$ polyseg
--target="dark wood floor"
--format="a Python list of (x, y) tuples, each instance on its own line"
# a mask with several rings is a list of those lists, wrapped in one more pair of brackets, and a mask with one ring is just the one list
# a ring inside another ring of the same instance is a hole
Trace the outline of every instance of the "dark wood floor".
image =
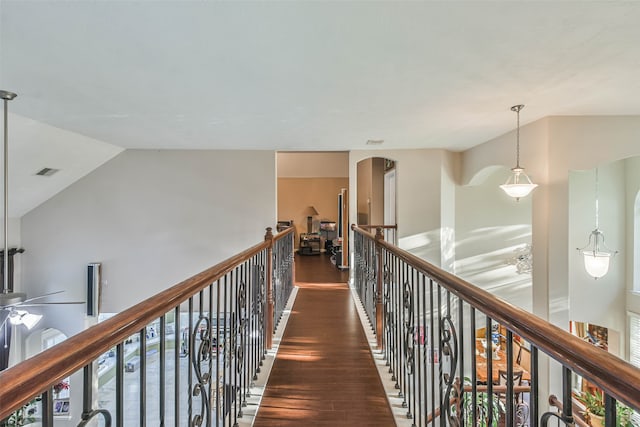
[[(319, 282), (309, 270), (309, 264), (323, 271), (319, 256), (300, 257), (296, 256), (296, 277), (299, 290), (278, 351), (254, 426), (395, 426), (394, 420), (365, 337), (350, 291), (346, 283)], [(337, 274), (327, 269), (324, 274)]]
[(348, 283), (349, 275), (348, 269), (344, 270), (337, 269), (335, 265), (331, 263), (330, 255), (323, 253), (316, 255), (298, 255), (296, 252), (295, 259), (295, 279), (296, 283), (300, 282), (305, 283)]

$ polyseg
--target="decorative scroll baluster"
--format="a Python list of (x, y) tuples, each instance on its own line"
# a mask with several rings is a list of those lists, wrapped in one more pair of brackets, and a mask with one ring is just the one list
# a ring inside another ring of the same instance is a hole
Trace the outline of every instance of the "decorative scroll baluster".
[[(215, 419), (216, 427), (219, 427), (222, 416), (222, 389), (223, 385), (220, 381), (220, 359), (222, 355), (219, 349), (223, 348), (224, 337), (222, 337), (220, 332), (221, 320), (227, 317), (220, 311), (221, 305), (220, 306), (221, 298), (221, 283), (218, 279), (216, 289), (216, 336), (215, 355), (216, 359), (215, 364), (215, 376), (216, 380), (215, 391)], [(224, 335), (224, 328), (223, 333)]]
[(239, 342), (237, 346), (236, 361), (236, 372), (239, 382), (238, 386), (240, 395), (240, 409), (238, 412), (238, 417), (243, 417), (242, 408), (247, 406), (245, 393), (246, 395), (244, 380), (245, 349), (246, 335), (246, 324), (247, 320), (246, 307), (246, 302), (247, 298), (246, 291), (246, 284), (243, 275), (243, 271), (241, 268), (241, 276), (239, 285), (237, 298), (238, 328)]
[[(413, 302), (414, 294), (413, 283), (409, 276), (409, 272), (405, 272), (405, 279), (403, 296), (404, 314), (404, 328), (405, 326), (404, 341), (406, 373), (407, 377), (412, 376), (414, 372), (414, 359), (415, 355), (414, 340), (413, 336), (414, 332), (414, 314), (413, 310), (414, 300)], [(412, 419), (411, 406), (407, 402), (407, 396), (410, 392), (409, 385), (411, 381), (405, 380), (404, 391), (405, 398), (404, 405), (408, 406), (407, 418)]]
[[(193, 329), (191, 341), (193, 346), (190, 352), (191, 363), (195, 377), (196, 383), (191, 386), (191, 395), (200, 399), (200, 411), (194, 414), (190, 414), (190, 426), (199, 426), (204, 424), (210, 425), (209, 414), (209, 407), (208, 386), (210, 379), (208, 371), (209, 367), (209, 363), (212, 351), (211, 340), (211, 324), (208, 317), (204, 316), (201, 310), (198, 319)], [(196, 350), (195, 346), (198, 340), (200, 342)]]
[(449, 401), (453, 400), (460, 399), (461, 395), (456, 395), (456, 391), (453, 386), (455, 381), (455, 373), (457, 368), (458, 352), (458, 342), (456, 329), (451, 317), (451, 294), (447, 291), (446, 315), (441, 319), (441, 331), (442, 335), (441, 342), (441, 349), (443, 360), (441, 360), (441, 366), (444, 364), (446, 356), (450, 370), (442, 375), (442, 380), (444, 383), (445, 390), (442, 396), (442, 401), (446, 411), (447, 418), (452, 426), (459, 426), (458, 419), (452, 415)]

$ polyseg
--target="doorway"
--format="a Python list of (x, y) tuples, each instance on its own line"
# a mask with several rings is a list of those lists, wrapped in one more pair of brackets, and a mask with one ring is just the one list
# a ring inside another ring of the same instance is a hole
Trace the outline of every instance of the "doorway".
[(340, 218), (349, 219), (342, 211), (339, 198), (342, 193), (344, 202), (348, 205), (348, 200), (344, 195), (349, 187), (349, 152), (278, 152), (277, 157), (277, 219), (279, 224), (290, 226), (294, 228), (296, 280), (308, 282), (316, 280), (321, 283), (332, 282), (346, 282), (348, 278), (347, 266), (342, 261), (342, 248), (345, 238), (340, 239)]
[[(357, 162), (357, 213), (358, 225), (365, 226), (395, 226), (397, 222), (396, 209), (396, 176), (397, 170), (395, 161), (390, 159), (378, 157), (371, 157)], [(391, 243), (396, 244), (396, 228), (384, 228), (384, 239)], [(375, 234), (375, 229), (370, 231)]]

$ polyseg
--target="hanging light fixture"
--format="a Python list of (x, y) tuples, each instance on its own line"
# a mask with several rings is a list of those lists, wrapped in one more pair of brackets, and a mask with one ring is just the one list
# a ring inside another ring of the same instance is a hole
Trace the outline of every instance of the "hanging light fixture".
[(33, 314), (28, 312), (24, 310), (12, 310), (8, 317), (9, 322), (14, 325), (24, 325), (29, 331), (41, 320), (43, 316), (38, 314)]
[(590, 234), (588, 244), (582, 248), (577, 248), (582, 254), (584, 258), (584, 265), (587, 273), (595, 279), (600, 278), (607, 274), (612, 256), (618, 253), (618, 251), (613, 251), (606, 246), (604, 234), (599, 228), (599, 186), (598, 167), (595, 170), (595, 228)]
[(516, 166), (511, 169), (512, 173), (506, 183), (500, 186), (508, 196), (515, 198), (517, 202), (522, 197), (527, 196), (531, 191), (537, 187), (537, 184), (533, 184), (519, 163), (520, 147), (520, 123), (519, 116), (520, 112), (524, 107), (524, 105), (516, 105), (511, 107), (511, 110), (517, 113), (517, 136), (516, 140), (517, 144), (516, 151)]

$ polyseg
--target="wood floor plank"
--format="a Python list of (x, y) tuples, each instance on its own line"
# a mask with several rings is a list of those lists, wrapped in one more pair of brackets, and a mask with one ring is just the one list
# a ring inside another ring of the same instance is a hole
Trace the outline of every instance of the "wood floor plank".
[[(307, 283), (298, 283), (299, 289), (254, 425), (259, 426), (394, 426), (395, 423), (348, 287), (345, 283)], [(302, 273), (305, 280), (311, 277), (309, 271)]]

